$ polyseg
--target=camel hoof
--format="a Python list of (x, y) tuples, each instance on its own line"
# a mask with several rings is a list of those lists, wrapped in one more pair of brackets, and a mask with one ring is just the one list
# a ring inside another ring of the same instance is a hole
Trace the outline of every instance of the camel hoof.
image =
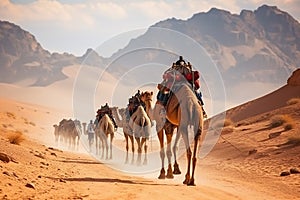
[(196, 186), (196, 185), (193, 178), (191, 179), (190, 180), (187, 185), (190, 186)]
[(171, 165), (169, 165), (167, 172), (167, 176), (165, 176), (169, 179), (173, 179), (174, 178)]
[(161, 169), (160, 174), (158, 178), (159, 179), (165, 179), (166, 175), (165, 177), (165, 170), (163, 169)]
[(174, 178), (173, 173), (167, 173), (166, 178), (171, 179), (173, 179)]
[(190, 180), (185, 179), (183, 182), (183, 184), (187, 185), (189, 181)]
[(190, 182), (190, 176), (186, 175), (185, 177), (185, 181), (184, 179), (183, 184), (187, 184), (186, 185)]
[(145, 159), (143, 163), (143, 165), (147, 165), (148, 163), (147, 159)]
[(178, 164), (174, 164), (174, 167), (173, 174), (177, 175), (181, 174), (181, 172), (179, 168), (179, 165)]

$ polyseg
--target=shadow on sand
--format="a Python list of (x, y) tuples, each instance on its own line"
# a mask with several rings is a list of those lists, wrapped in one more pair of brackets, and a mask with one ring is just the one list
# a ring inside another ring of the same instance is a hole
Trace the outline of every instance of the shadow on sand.
[(103, 163), (95, 161), (89, 160), (73, 159), (69, 159), (67, 160), (56, 160), (59, 162), (70, 163), (85, 164), (97, 164), (102, 165)]
[(68, 181), (73, 182), (71, 181), (78, 182), (93, 182), (112, 183), (118, 183), (129, 184), (138, 185), (142, 185), (165, 186), (180, 186), (182, 185), (176, 184), (163, 184), (155, 183), (151, 181), (143, 180), (144, 181), (132, 180), (125, 179), (111, 178), (98, 178), (86, 177), (68, 178), (60, 178), (48, 177), (44, 177), (46, 178), (54, 180), (64, 181)]

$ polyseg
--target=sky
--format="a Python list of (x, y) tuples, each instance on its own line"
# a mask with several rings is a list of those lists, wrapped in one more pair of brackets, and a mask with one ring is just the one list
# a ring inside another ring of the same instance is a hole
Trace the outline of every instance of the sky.
[(196, 13), (209, 11), (213, 7), (229, 11), (234, 14), (239, 14), (241, 10), (245, 9), (254, 11), (260, 6), (264, 4), (276, 6), (280, 9), (289, 13), (299, 21), (300, 17), (300, 0), (228, 0), (148, 0), (144, 1), (140, 0), (114, 0), (110, 1), (96, 0), (0, 0), (0, 19), (14, 23), (20, 26), (34, 35), (43, 48), (52, 52), (57, 52), (61, 53), (66, 52), (79, 56), (84, 54), (88, 48), (97, 48), (110, 39), (122, 34), (136, 30), (144, 29), (160, 21), (173, 17), (185, 20), (191, 17)]

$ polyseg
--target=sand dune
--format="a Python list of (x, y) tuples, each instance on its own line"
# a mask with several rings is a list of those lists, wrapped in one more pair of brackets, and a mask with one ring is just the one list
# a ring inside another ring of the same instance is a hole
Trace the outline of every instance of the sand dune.
[[(255, 116), (259, 114), (271, 111), (282, 107), (287, 105), (287, 101), (291, 99), (292, 98), (300, 98), (300, 84), (293, 83), (295, 84), (288, 84), (271, 93), (259, 98), (236, 107), (228, 110), (226, 113), (227, 117), (235, 121), (237, 121), (245, 119), (249, 117)], [(300, 79), (299, 76), (298, 79)]]

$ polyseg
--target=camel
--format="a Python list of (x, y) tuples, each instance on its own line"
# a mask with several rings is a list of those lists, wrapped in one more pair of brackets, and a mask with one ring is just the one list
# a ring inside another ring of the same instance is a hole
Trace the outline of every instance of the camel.
[[(180, 136), (177, 132), (176, 136), (172, 150), (173, 150), (174, 160), (174, 171), (172, 171), (171, 158), (172, 157), (171, 144), (172, 138), (174, 131), (177, 126), (170, 123), (166, 118), (166, 114), (164, 109), (160, 104), (156, 104), (154, 110), (152, 107), (152, 102), (153, 92), (150, 92), (146, 91), (141, 94), (141, 100), (145, 103), (146, 107), (146, 111), (149, 115), (151, 119), (156, 121), (156, 130), (159, 138), (161, 138), (160, 141), (160, 155), (162, 159), (162, 167), (160, 175), (158, 178), (161, 179), (170, 178), (174, 178), (173, 174), (181, 174), (177, 160), (176, 152), (177, 146)], [(164, 131), (167, 138), (167, 148), (168, 168), (167, 175), (165, 175), (164, 164), (165, 151), (164, 148)], [(153, 112), (155, 111), (160, 111), (157, 113)]]
[(60, 125), (55, 124), (53, 125), (54, 129), (55, 143), (57, 145), (59, 145), (59, 142), (66, 142), (66, 135), (67, 135), (64, 130), (62, 125), (68, 120), (64, 119), (58, 124)]
[[(129, 157), (128, 153), (129, 149), (129, 138), (131, 142), (132, 158), (131, 163), (135, 162), (134, 161), (134, 153), (135, 149), (134, 146), (134, 142), (133, 133), (131, 128), (129, 125), (129, 121), (127, 120), (126, 111), (128, 109), (124, 108), (118, 109), (117, 107), (113, 107), (112, 110), (113, 116), (115, 116), (116, 124), (117, 122), (118, 127), (122, 128), (123, 130), (124, 135), (126, 144), (126, 154), (125, 163), (128, 163)], [(121, 115), (121, 119), (120, 117)]]
[(74, 137), (75, 135), (75, 137), (76, 138), (72, 139), (76, 141), (76, 146), (78, 151), (79, 145), (79, 143), (82, 132), (82, 128), (81, 123), (78, 119), (75, 119), (73, 122), (76, 128), (77, 134), (72, 136)]
[(59, 132), (60, 134), (59, 130), (59, 126), (56, 124), (53, 125), (54, 129), (55, 143), (57, 145), (58, 145), (59, 135), (60, 137)]
[(139, 165), (141, 162), (141, 155), (143, 146), (144, 146), (145, 156), (143, 164), (147, 164), (147, 141), (149, 138), (151, 130), (151, 121), (148, 115), (144, 109), (143, 106), (140, 105), (130, 118), (129, 123), (129, 127), (131, 127), (133, 132), (133, 134), (137, 142), (138, 146), (138, 153), (137, 164)]
[[(173, 89), (173, 94), (170, 98), (168, 103), (165, 109), (158, 104), (156, 104), (153, 111), (153, 115), (155, 119), (161, 119), (160, 115), (165, 111), (166, 118), (172, 125), (177, 127), (178, 134), (182, 136), (186, 149), (188, 165), (186, 174), (183, 183), (189, 185), (195, 185), (194, 176), (197, 158), (196, 156), (197, 152), (198, 142), (203, 131), (203, 115), (202, 108), (189, 83), (181, 83), (179, 87)], [(192, 152), (189, 141), (188, 130), (189, 126), (193, 126), (194, 134), (193, 138), (194, 142), (194, 147)], [(162, 147), (163, 141), (163, 136), (162, 131), (158, 131), (158, 135)], [(161, 173), (159, 177), (163, 177), (165, 173), (162, 165)], [(161, 159), (163, 165), (164, 156), (164, 152), (161, 151)], [(190, 173), (191, 163), (192, 158), (192, 173)], [(169, 130), (166, 127), (165, 130)], [(174, 128), (170, 128), (171, 131)]]
[(80, 124), (79, 120), (74, 120), (74, 121), (70, 119), (68, 120), (64, 119), (58, 124), (60, 125), (53, 125), (53, 126), (55, 129), (54, 133), (55, 135), (55, 140), (57, 144), (58, 142), (59, 138), (61, 142), (64, 141), (67, 145), (68, 143), (68, 147), (74, 149), (79, 147), (79, 141), (81, 133), (81, 126), (78, 125), (78, 123)]
[(107, 139), (110, 134), (110, 155), (109, 159), (112, 159), (112, 143), (114, 136), (114, 125), (108, 114), (105, 114), (100, 120), (96, 126), (95, 130), (96, 140), (96, 154), (99, 154), (100, 145), (98, 140), (99, 138), (102, 144), (102, 154), (101, 158), (105, 157), (104, 156), (104, 148), (106, 151), (106, 159), (108, 159), (108, 144)]

